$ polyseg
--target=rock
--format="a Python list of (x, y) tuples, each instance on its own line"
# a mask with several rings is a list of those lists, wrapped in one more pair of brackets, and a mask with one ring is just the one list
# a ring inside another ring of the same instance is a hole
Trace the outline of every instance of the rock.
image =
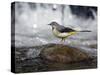
[[(15, 48), (15, 72), (18, 73), (33, 72), (49, 71), (67, 70), (82, 69), (96, 68), (97, 66), (97, 58), (95, 57), (88, 56), (90, 55), (89, 51), (87, 54), (86, 51), (87, 50), (82, 50), (77, 48), (68, 46), (69, 45), (57, 44), (47, 44), (45, 45), (36, 46), (30, 47), (25, 47)], [(89, 58), (93, 58), (92, 60)], [(86, 52), (83, 52), (84, 51)]]
[(70, 63), (77, 62), (90, 59), (90, 56), (89, 58), (88, 54), (77, 48), (71, 47), (66, 45), (58, 44), (48, 44), (50, 45), (46, 45), (42, 50), (40, 54), (40, 56), (44, 59), (55, 62), (64, 63)]

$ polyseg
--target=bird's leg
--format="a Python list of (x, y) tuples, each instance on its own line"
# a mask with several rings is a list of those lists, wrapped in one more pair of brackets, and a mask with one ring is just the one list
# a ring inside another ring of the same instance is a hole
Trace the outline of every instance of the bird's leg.
[(63, 44), (64, 38), (61, 38), (61, 44)]
[(65, 43), (65, 38), (63, 40)]
[(62, 44), (64, 44), (66, 39), (67, 38), (62, 38), (61, 43)]

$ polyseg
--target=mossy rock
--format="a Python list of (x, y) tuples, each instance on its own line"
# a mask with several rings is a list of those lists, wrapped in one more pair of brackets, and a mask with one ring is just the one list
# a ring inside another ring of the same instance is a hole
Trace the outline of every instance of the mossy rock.
[(40, 56), (44, 59), (55, 62), (64, 63), (70, 63), (77, 62), (90, 59), (90, 56), (89, 58), (88, 54), (81, 50), (77, 48), (68, 46), (67, 45), (57, 44), (49, 44), (46, 48), (46, 45), (42, 50), (40, 54)]

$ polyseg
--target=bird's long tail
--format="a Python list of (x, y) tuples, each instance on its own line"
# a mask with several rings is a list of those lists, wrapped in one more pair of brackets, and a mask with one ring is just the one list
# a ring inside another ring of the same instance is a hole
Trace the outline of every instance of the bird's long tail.
[(89, 30), (81, 30), (83, 31), (78, 31), (81, 32), (93, 32)]

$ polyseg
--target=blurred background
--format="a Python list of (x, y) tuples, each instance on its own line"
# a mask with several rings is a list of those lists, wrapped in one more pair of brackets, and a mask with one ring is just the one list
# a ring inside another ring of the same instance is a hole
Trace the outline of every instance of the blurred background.
[[(56, 38), (52, 33), (52, 31), (51, 27), (47, 25), (49, 23), (53, 21), (55, 21), (64, 26), (74, 28), (72, 29), (81, 30), (90, 30), (93, 32), (86, 33), (82, 33), (82, 32), (68, 38), (66, 40), (64, 44), (68, 44), (69, 45), (83, 48), (90, 51), (96, 51), (97, 47), (97, 7), (88, 6), (84, 6), (68, 5), (53, 4), (35, 3), (15, 2), (17, 3), (13, 3), (11, 9), (12, 7), (12, 15), (11, 13), (12, 19), (12, 25), (15, 25), (15, 29), (12, 30), (15, 30), (15, 39), (13, 39), (12, 40), (12, 45), (14, 45), (14, 40), (15, 40), (15, 47), (26, 47), (37, 46), (46, 44), (51, 43), (60, 43), (60, 39)], [(12, 32), (12, 37), (14, 37), (14, 32)]]

